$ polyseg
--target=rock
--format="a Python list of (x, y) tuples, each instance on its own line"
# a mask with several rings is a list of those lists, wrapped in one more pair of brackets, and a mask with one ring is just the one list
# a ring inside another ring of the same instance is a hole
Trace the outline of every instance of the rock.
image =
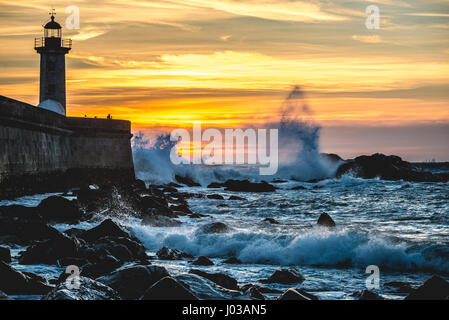
[(336, 225), (336, 224), (332, 218), (326, 213), (322, 213), (319, 218), (317, 222), (318, 225), (326, 227), (335, 227)]
[(139, 179), (136, 179), (132, 185), (133, 188), (138, 191), (145, 191), (146, 189), (146, 185), (144, 181)]
[(419, 182), (449, 182), (449, 174), (447, 173), (434, 174), (426, 171), (424, 171), (408, 162), (404, 161), (399, 156), (388, 156), (378, 153), (370, 156), (360, 156), (352, 160), (347, 161), (337, 169), (336, 177), (339, 178), (346, 174), (350, 174), (365, 179), (372, 179), (378, 177), (384, 180), (399, 180)]
[(11, 257), (10, 250), (9, 248), (1, 247), (0, 248), (0, 261), (2, 261), (6, 263), (10, 263), (11, 261)]
[(195, 257), (194, 256), (176, 249), (172, 249), (167, 247), (162, 247), (156, 254), (160, 260), (177, 260), (188, 259), (192, 259)]
[(198, 298), (181, 284), (171, 277), (165, 277), (151, 286), (144, 294), (141, 298), (141, 300), (198, 300)]
[(397, 281), (392, 281), (394, 282), (388, 282), (384, 284), (384, 286), (397, 288), (393, 291), (396, 293), (405, 293), (409, 294), (415, 291), (415, 290), (409, 283)]
[(246, 295), (254, 299), (261, 300), (265, 300), (265, 299), (264, 295), (260, 292), (258, 288), (254, 286), (251, 286), (244, 291), (242, 292)]
[(212, 223), (208, 223), (198, 228), (197, 232), (205, 234), (222, 233), (226, 233), (230, 231), (231, 229), (225, 224), (221, 222), (214, 222)]
[(275, 289), (273, 289), (269, 288), (254, 284), (247, 284), (240, 288), (244, 292), (253, 287), (256, 288), (259, 292), (267, 294), (281, 294), (282, 292), (282, 291)]
[(131, 236), (110, 219), (106, 219), (97, 226), (82, 233), (79, 237), (89, 242), (92, 242), (100, 238), (105, 237), (121, 237), (128, 238)]
[(207, 217), (209, 217), (209, 215), (200, 214), (196, 213), (192, 214), (191, 215), (190, 213), (189, 218), (196, 219)]
[(90, 262), (88, 260), (84, 258), (69, 257), (65, 257), (57, 260), (57, 265), (62, 267), (66, 267), (72, 265), (78, 266), (82, 266)]
[(82, 244), (75, 238), (71, 238), (61, 233), (57, 239), (46, 240), (35, 245), (29, 247), (24, 251), (20, 252), (19, 257), (19, 263), (24, 265), (37, 264), (56, 264), (58, 260), (63, 258), (70, 257), (78, 257), (79, 250)]
[(116, 290), (123, 299), (136, 299), (141, 297), (149, 287), (150, 287), (155, 283), (165, 277), (170, 276), (166, 269), (164, 267), (148, 265), (134, 265), (115, 271), (110, 274), (96, 279), (100, 282)]
[(303, 276), (300, 272), (300, 271), (294, 268), (290, 268), (288, 269), (279, 269), (274, 272), (268, 279), (261, 280), (260, 282), (265, 283), (273, 283), (288, 284), (299, 283), (305, 280)]
[(182, 225), (182, 222), (176, 219), (171, 218), (164, 216), (155, 216), (147, 215), (141, 221), (142, 225), (150, 225), (156, 227), (174, 227)]
[(118, 268), (122, 266), (123, 263), (114, 257), (109, 255), (105, 257), (99, 261), (93, 263), (89, 263), (82, 265), (80, 274), (86, 277), (95, 279), (102, 276), (106, 275), (114, 271)]
[(208, 188), (221, 188), (222, 186), (222, 184), (217, 182), (212, 182), (214, 183), (210, 183), (207, 187)]
[(82, 219), (82, 213), (78, 206), (76, 201), (71, 201), (65, 198), (58, 196), (52, 196), (41, 201), (37, 208), (39, 214), (43, 219), (45, 221), (52, 222), (56, 222), (75, 223)]
[(198, 299), (205, 300), (231, 300), (241, 296), (241, 292), (233, 290), (226, 289), (221, 286), (216, 284), (208, 279), (199, 276), (191, 273), (187, 274), (184, 273), (174, 277), (176, 281), (177, 281), (194, 294)]
[(0, 292), (0, 300), (4, 300), (8, 299), (8, 298), (7, 294), (1, 291)]
[(193, 212), (189, 209), (187, 205), (179, 205), (175, 206), (170, 206), (170, 209), (173, 211), (180, 212), (186, 214), (192, 214)]
[(359, 291), (352, 294), (350, 295), (357, 297), (358, 297), (359, 300), (385, 300), (381, 296), (369, 290), (365, 289), (360, 291)]
[(231, 196), (230, 196), (228, 200), (233, 201), (245, 201), (248, 200), (242, 197), (234, 196), (235, 195)]
[(189, 176), (185, 176), (183, 177), (179, 175), (175, 175), (175, 179), (178, 183), (186, 185), (189, 187), (194, 187), (201, 186), (200, 184), (196, 182), (191, 178)]
[(291, 190), (305, 190), (308, 189), (303, 186), (297, 186), (290, 189)]
[(272, 218), (266, 218), (262, 221), (267, 222), (273, 224), (279, 224), (279, 223), (276, 219)]
[(230, 257), (232, 258), (227, 259), (224, 261), (222, 262), (225, 264), (242, 264), (242, 260), (241, 262), (238, 258), (234, 257)]
[(65, 230), (63, 233), (70, 237), (75, 237), (79, 238), (80, 235), (85, 232), (85, 230), (77, 228), (72, 228)]
[(429, 279), (427, 280), (419, 287), (413, 292), (408, 295), (404, 300), (441, 300), (448, 299), (449, 295), (449, 284), (447, 281), (436, 275), (434, 275)]
[(205, 196), (209, 199), (222, 200), (224, 200), (224, 197), (218, 194), (212, 194)]
[[(81, 276), (79, 278), (79, 288), (68, 289), (65, 280), (59, 284), (44, 297), (43, 296), (42, 300), (120, 300), (120, 296), (116, 291), (109, 287), (97, 281)], [(71, 285), (75, 284), (72, 280)]]
[(276, 190), (276, 188), (272, 185), (264, 181), (263, 181), (259, 183), (253, 183), (248, 180), (227, 180), (223, 185), (227, 191), (246, 192), (272, 192)]
[(297, 290), (293, 288), (290, 288), (284, 292), (281, 296), (276, 299), (277, 300), (313, 300), (301, 293)]
[(275, 183), (284, 183), (289, 182), (287, 180), (279, 179), (275, 179), (270, 182)]
[(219, 273), (208, 273), (200, 270), (194, 269), (193, 269), (188, 272), (194, 274), (195, 274), (210, 280), (211, 281), (224, 288), (231, 290), (239, 290), (238, 284), (237, 280), (225, 274)]
[(211, 260), (204, 256), (201, 256), (196, 259), (196, 260), (192, 262), (193, 265), (204, 266), (210, 266), (215, 264), (211, 261)]
[(320, 156), (323, 159), (331, 163), (336, 164), (342, 163), (344, 161), (339, 155), (331, 153), (321, 153)]
[(0, 261), (0, 291), (1, 291), (9, 295), (39, 295), (46, 294), (53, 288), (45, 282), (40, 281), (40, 278), (30, 273), (26, 274), (18, 271), (4, 262)]

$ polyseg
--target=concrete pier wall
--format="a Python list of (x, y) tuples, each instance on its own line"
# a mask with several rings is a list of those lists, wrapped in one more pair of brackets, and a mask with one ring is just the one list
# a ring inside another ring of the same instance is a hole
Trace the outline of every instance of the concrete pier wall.
[(58, 191), (72, 187), (80, 186), (87, 183), (127, 182), (135, 179), (131, 147), (131, 125), (130, 121), (105, 119), (75, 118), (67, 117), (15, 100), (0, 96), (0, 198), (38, 192)]

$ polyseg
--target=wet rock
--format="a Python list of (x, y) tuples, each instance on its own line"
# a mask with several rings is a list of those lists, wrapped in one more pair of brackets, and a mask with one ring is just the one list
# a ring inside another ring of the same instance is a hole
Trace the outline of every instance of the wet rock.
[(241, 291), (245, 291), (244, 292), (251, 288), (257, 288), (258, 291), (265, 294), (281, 294), (282, 292), (282, 291), (275, 289), (269, 288), (254, 284), (247, 284), (241, 287)]
[(61, 233), (57, 239), (52, 239), (41, 242), (29, 247), (24, 251), (20, 252), (19, 257), (19, 263), (24, 265), (37, 264), (56, 264), (58, 260), (63, 258), (70, 257), (77, 257), (81, 244), (76, 238), (71, 238)]
[(7, 294), (1, 291), (0, 292), (0, 300), (4, 300), (8, 299), (8, 298)]
[(142, 225), (150, 225), (156, 227), (176, 227), (182, 225), (182, 222), (176, 219), (171, 218), (164, 216), (153, 216), (147, 215), (141, 221)]
[(131, 236), (110, 219), (106, 219), (97, 226), (82, 233), (79, 237), (89, 242), (92, 242), (100, 238), (105, 237), (121, 237), (128, 238)]
[(271, 224), (279, 224), (279, 223), (276, 219), (272, 218), (266, 218), (262, 221), (267, 222)]
[(236, 264), (234, 265), (242, 264), (242, 260), (241, 262), (238, 258), (234, 257), (232, 257), (223, 261), (224, 264)]
[(25, 274), (15, 269), (4, 262), (0, 261), (0, 291), (1, 291), (9, 295), (39, 295), (46, 294), (53, 288), (45, 282), (40, 281), (41, 278), (36, 277), (30, 273)]
[(428, 279), (424, 283), (413, 292), (408, 295), (404, 300), (440, 300), (449, 299), (449, 283), (441, 277), (435, 275)]
[(224, 200), (224, 197), (218, 194), (212, 194), (205, 196), (209, 199), (220, 200)]
[(133, 186), (134, 190), (139, 191), (145, 191), (146, 189), (146, 185), (144, 181), (139, 179), (136, 179), (132, 185), (132, 188)]
[(208, 258), (204, 256), (201, 256), (196, 259), (196, 260), (192, 262), (193, 265), (204, 266), (210, 266), (215, 264)]
[(338, 155), (337, 154), (329, 153), (321, 153), (320, 156), (323, 159), (331, 163), (336, 164), (343, 163), (344, 160)]
[(75, 237), (79, 238), (80, 235), (85, 232), (85, 230), (77, 228), (72, 228), (65, 230), (63, 233), (70, 237)]
[(86, 277), (95, 279), (108, 274), (114, 271), (123, 265), (123, 263), (114, 257), (109, 255), (101, 259), (99, 259), (93, 263), (89, 263), (82, 265), (80, 274)]
[(175, 260), (192, 259), (195, 257), (194, 256), (176, 249), (172, 249), (167, 247), (163, 247), (156, 253), (157, 257), (161, 260)]
[(287, 290), (278, 298), (275, 300), (313, 300), (302, 293), (298, 291), (299, 290), (292, 288), (290, 288)]
[(397, 281), (392, 281), (394, 282), (388, 282), (383, 285), (389, 287), (393, 287), (396, 289), (392, 292), (399, 293), (405, 293), (409, 294), (415, 291), (415, 290), (409, 283)]
[(198, 228), (197, 232), (205, 234), (222, 233), (226, 233), (230, 231), (231, 229), (225, 224), (221, 222), (214, 222), (212, 223), (208, 223)]
[[(81, 276), (79, 278), (79, 288), (69, 289), (64, 281), (59, 284), (44, 297), (43, 296), (42, 300), (120, 300), (120, 296), (116, 291), (109, 287), (97, 281)], [(74, 282), (71, 282), (71, 285), (74, 285)]]
[(181, 188), (182, 186), (182, 185), (172, 182), (171, 182), (167, 184), (167, 186), (177, 188)]
[(192, 187), (201, 186), (200, 184), (195, 181), (190, 177), (188, 176), (184, 176), (184, 177), (179, 175), (175, 175), (175, 179), (178, 183), (186, 185), (189, 187)]
[(308, 189), (303, 186), (297, 186), (290, 189), (291, 190), (305, 190)]
[(189, 218), (196, 219), (207, 217), (211, 217), (208, 215), (201, 214), (195, 213), (194, 214), (190, 214), (189, 217)]
[(189, 209), (187, 205), (176, 205), (178, 206), (172, 205), (174, 206), (170, 206), (170, 209), (174, 211), (183, 213), (184, 214), (192, 214), (193, 212)]
[(276, 188), (272, 185), (264, 181), (257, 183), (250, 182), (249, 180), (227, 180), (223, 185), (227, 191), (244, 192), (272, 192), (276, 190)]
[(352, 160), (349, 160), (339, 167), (336, 174), (337, 178), (339, 178), (346, 174), (350, 174), (365, 179), (372, 179), (378, 177), (384, 180), (399, 180), (419, 182), (445, 182), (449, 181), (449, 174), (446, 173), (436, 174), (424, 171), (408, 162), (404, 161), (399, 156), (388, 156), (379, 153), (369, 156), (360, 156)]
[(257, 287), (253, 286), (251, 286), (244, 291), (242, 290), (243, 294), (248, 296), (254, 299), (261, 300), (265, 300), (265, 296), (261, 293)]
[(108, 253), (109, 253), (120, 261), (124, 262), (129, 261), (136, 261), (145, 260), (148, 258), (145, 252), (146, 250), (143, 244), (138, 241), (134, 241), (133, 239), (122, 237), (104, 237), (99, 239), (92, 243), (92, 248), (95, 252), (99, 252), (104, 249)]
[(208, 273), (200, 270), (194, 269), (193, 269), (188, 272), (194, 274), (195, 274), (211, 281), (224, 288), (231, 290), (239, 290), (238, 284), (237, 280), (225, 274), (219, 273)]
[(186, 288), (192, 292), (198, 299), (205, 300), (225, 300), (234, 299), (241, 296), (241, 291), (230, 290), (226, 289), (221, 286), (216, 284), (210, 280), (191, 273), (187, 274), (185, 273), (174, 277), (174, 278)]
[(71, 201), (65, 198), (58, 196), (52, 196), (41, 201), (37, 208), (39, 214), (43, 219), (45, 221), (52, 222), (56, 222), (75, 223), (82, 219), (82, 213), (78, 206), (77, 201)]
[(259, 282), (266, 283), (273, 283), (288, 284), (299, 283), (305, 280), (303, 276), (300, 272), (300, 271), (294, 268), (291, 268), (287, 269), (279, 269), (274, 272), (268, 279), (264, 279)]
[(212, 182), (214, 183), (210, 183), (207, 187), (208, 188), (221, 188), (222, 186), (222, 184), (217, 182)]
[(57, 260), (57, 265), (61, 266), (62, 267), (66, 267), (72, 265), (78, 266), (82, 266), (90, 262), (88, 260), (84, 258), (69, 257), (65, 257)]
[(151, 286), (144, 294), (141, 298), (141, 300), (199, 300), (196, 296), (181, 284), (171, 277), (165, 277)]
[(164, 267), (148, 265), (134, 265), (115, 271), (110, 274), (96, 279), (100, 282), (112, 288), (118, 292), (123, 299), (136, 299), (141, 297), (149, 287), (150, 287), (155, 283), (165, 277), (170, 276), (166, 269)]
[(336, 224), (332, 218), (326, 213), (322, 213), (319, 218), (317, 222), (318, 225), (326, 227), (335, 227), (336, 225)]
[(360, 300), (384, 300), (384, 298), (377, 294), (369, 290), (366, 289), (359, 291), (352, 294), (350, 295), (356, 297)]
[(284, 183), (289, 182), (287, 180), (279, 179), (275, 179), (270, 182), (275, 183)]
[(230, 196), (228, 200), (233, 201), (244, 201), (248, 200), (242, 197), (231, 195), (233, 196)]
[(10, 249), (5, 247), (0, 247), (0, 261), (2, 261), (6, 263), (10, 263), (11, 262), (11, 258)]

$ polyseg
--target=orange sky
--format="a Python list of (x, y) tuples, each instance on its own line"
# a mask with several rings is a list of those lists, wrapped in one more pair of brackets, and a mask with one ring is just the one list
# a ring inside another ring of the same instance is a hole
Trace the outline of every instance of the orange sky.
[[(168, 127), (191, 126), (192, 120), (201, 120), (205, 126), (233, 127), (260, 124), (277, 119), (282, 101), (294, 85), (300, 85), (306, 93), (307, 102), (314, 112), (312, 118), (323, 126), (323, 150), (331, 152), (340, 152), (345, 156), (374, 151), (396, 153), (413, 160), (449, 160), (448, 140), (449, 134), (449, 7), (447, 0), (359, 1), (216, 0), (86, 1), (52, 1), (57, 13), (56, 19), (65, 27), (65, 6), (74, 5), (80, 7), (81, 29), (75, 30), (63, 29), (64, 36), (73, 38), (73, 48), (67, 57), (67, 111), (70, 116), (105, 116), (110, 113), (115, 118), (131, 119), (135, 131), (153, 126)], [(33, 48), (33, 38), (41, 36), (43, 24), (48, 20), (48, 1), (23, 1), (16, 3), (0, 0), (1, 19), (0, 24), (0, 94), (34, 104), (38, 104), (39, 58)], [(379, 30), (368, 30), (365, 26), (365, 7), (375, 3), (380, 7), (381, 25)], [(404, 141), (391, 136), (395, 143), (387, 147), (383, 133), (399, 126), (417, 145), (406, 146)], [(342, 128), (358, 129), (349, 141)], [(377, 128), (378, 132), (366, 133), (366, 128)], [(428, 141), (422, 138), (423, 130), (427, 131)]]

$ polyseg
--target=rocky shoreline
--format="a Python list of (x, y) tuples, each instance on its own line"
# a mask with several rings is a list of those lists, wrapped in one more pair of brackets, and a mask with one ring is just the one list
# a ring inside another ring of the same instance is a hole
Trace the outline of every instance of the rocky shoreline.
[[(179, 226), (182, 222), (177, 219), (181, 216), (202, 220), (208, 216), (192, 212), (186, 200), (193, 197), (223, 200), (216, 195), (179, 192), (180, 184), (154, 185), (147, 187), (143, 181), (137, 180), (125, 187), (110, 185), (90, 185), (74, 191), (72, 201), (58, 195), (47, 198), (36, 207), (27, 207), (16, 205), (0, 207), (0, 299), (7, 299), (11, 296), (22, 295), (39, 295), (45, 300), (157, 300), (161, 299), (176, 300), (201, 300), (232, 299), (261, 300), (268, 299), (267, 295), (279, 300), (317, 300), (316, 296), (298, 288), (304, 277), (297, 268), (279, 268), (268, 279), (256, 279), (249, 283), (241, 283), (224, 272), (206, 272), (197, 267), (215, 265), (207, 256), (196, 257), (172, 248), (163, 247), (153, 256), (147, 255), (145, 245), (122, 226), (108, 217), (89, 230), (70, 228), (62, 232), (51, 226), (56, 223), (76, 224), (82, 221), (90, 221), (98, 212), (107, 217), (133, 216), (141, 220), (142, 224), (157, 226)], [(71, 282), (71, 274), (64, 272), (57, 278), (47, 279), (29, 272), (20, 272), (11, 265), (14, 260), (23, 265), (47, 264), (60, 267), (77, 266), (80, 272), (79, 289), (67, 287), (67, 281)], [(408, 290), (406, 299), (447, 299), (449, 295), (449, 283), (437, 276), (433, 276), (418, 288), (413, 288), (404, 283), (397, 285), (400, 290)], [(272, 184), (230, 180), (210, 187), (243, 188), (248, 192), (271, 192), (276, 189)], [(157, 263), (164, 260), (185, 260), (188, 266), (183, 274), (173, 275)], [(204, 222), (197, 230), (203, 233), (225, 233), (231, 230), (223, 222)], [(371, 291), (348, 293), (361, 300), (376, 300), (384, 298)], [(336, 226), (329, 214), (322, 214), (316, 223), (329, 229)], [(12, 256), (8, 247), (18, 245), (26, 248), (16, 256)], [(269, 288), (273, 282), (292, 286), (284, 291)], [(242, 263), (235, 257), (229, 257), (223, 264), (237, 264)], [(243, 201), (242, 197), (232, 196), (228, 201)], [(276, 224), (275, 218), (266, 222)]]

